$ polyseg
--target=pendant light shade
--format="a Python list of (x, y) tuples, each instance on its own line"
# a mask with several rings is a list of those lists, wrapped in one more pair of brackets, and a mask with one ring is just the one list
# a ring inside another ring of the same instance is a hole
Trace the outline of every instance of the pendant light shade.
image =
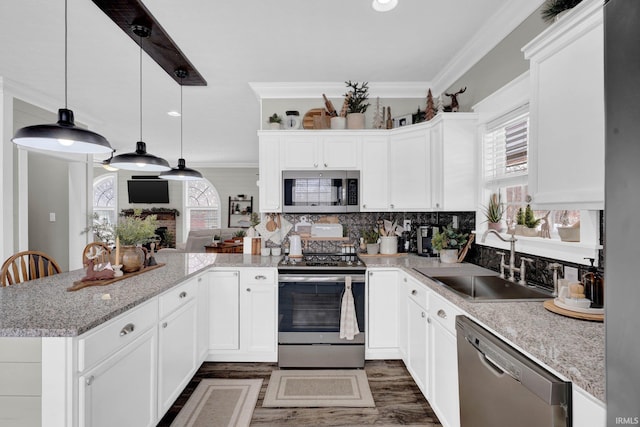
[(35, 125), (22, 128), (17, 131), (12, 140), (16, 145), (43, 150), (70, 153), (93, 154), (105, 154), (113, 151), (108, 141), (102, 136), (94, 132), (75, 126), (73, 111), (67, 108), (67, 17), (67, 1), (65, 0), (65, 58), (64, 62), (65, 68), (65, 108), (58, 109), (58, 121), (54, 124)]
[(187, 75), (187, 71), (179, 69), (174, 72), (180, 79), (180, 157), (178, 161), (178, 166), (160, 174), (160, 178), (179, 181), (198, 180), (204, 179), (203, 178), (202, 174), (196, 170), (192, 169), (186, 167), (186, 163), (184, 158), (182, 158), (183, 140), (183, 86), (182, 81)]
[(398, 2), (398, 0), (373, 0), (372, 6), (374, 10), (375, 10), (379, 12), (385, 12), (389, 11), (393, 9), (397, 6)]
[(113, 157), (110, 162), (111, 166), (119, 169), (137, 171), (161, 172), (170, 170), (168, 162), (164, 159), (147, 153), (146, 147), (146, 143), (142, 141), (142, 46), (143, 38), (149, 37), (151, 30), (147, 27), (140, 25), (133, 25), (131, 28), (134, 33), (140, 37), (140, 139), (136, 144), (136, 151), (131, 153), (125, 153)]

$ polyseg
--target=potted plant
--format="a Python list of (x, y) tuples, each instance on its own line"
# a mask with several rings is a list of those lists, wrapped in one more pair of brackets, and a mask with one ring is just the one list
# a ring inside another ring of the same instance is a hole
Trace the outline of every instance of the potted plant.
[(233, 235), (233, 240), (237, 242), (242, 242), (243, 238), (247, 235), (246, 234), (245, 230), (238, 230), (240, 231), (236, 231)]
[(493, 229), (499, 232), (505, 231), (501, 223), (505, 210), (505, 206), (501, 199), (501, 193), (492, 193), (490, 196), (488, 205), (483, 208), (483, 212), (486, 217), (488, 224), (488, 229)]
[(372, 229), (370, 230), (363, 230), (361, 233), (361, 237), (363, 238), (366, 245), (367, 254), (374, 255), (379, 253), (379, 245), (378, 241), (380, 236), (377, 230)]
[[(121, 260), (116, 259), (116, 264), (122, 264), (122, 269), (125, 273), (137, 271), (143, 266), (145, 255), (144, 251), (137, 246), (152, 241), (156, 237), (155, 231), (158, 227), (157, 219), (156, 215), (149, 215), (143, 219), (139, 216), (122, 216), (114, 228), (114, 233), (121, 248), (116, 247), (116, 255), (122, 248), (122, 253)], [(117, 254), (115, 258), (120, 258)]]
[(522, 207), (521, 207), (517, 210), (515, 221), (516, 219), (516, 224), (513, 231), (513, 234), (518, 235), (523, 235), (523, 230), (525, 227), (525, 215), (524, 211)]
[(538, 237), (538, 232), (537, 228), (541, 221), (540, 219), (536, 219), (534, 215), (533, 210), (528, 203), (524, 212), (524, 228), (522, 228), (522, 235), (530, 237)]
[(450, 224), (441, 231), (436, 231), (433, 236), (431, 241), (432, 247), (440, 253), (440, 260), (444, 263), (456, 263), (458, 260), (458, 255), (461, 248), (467, 243), (468, 237), (468, 233), (463, 233), (456, 229), (453, 229)]
[(546, 0), (541, 10), (542, 19), (546, 22), (557, 21), (564, 13), (579, 4), (583, 0)]
[(368, 99), (368, 82), (364, 82), (361, 84), (357, 82), (353, 82), (349, 81), (345, 82), (346, 86), (350, 89), (345, 95), (347, 106), (347, 129), (364, 129), (364, 114), (369, 106), (370, 104), (366, 102)]
[(269, 117), (269, 121), (270, 129), (275, 130), (279, 130), (282, 122), (282, 117), (278, 116), (275, 112), (273, 115)]

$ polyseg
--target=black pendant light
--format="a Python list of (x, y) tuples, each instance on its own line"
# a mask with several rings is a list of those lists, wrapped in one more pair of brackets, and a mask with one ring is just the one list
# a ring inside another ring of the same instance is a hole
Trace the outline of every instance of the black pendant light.
[(110, 165), (118, 169), (138, 171), (161, 172), (171, 169), (168, 163), (165, 159), (147, 153), (146, 149), (146, 145), (142, 140), (142, 110), (142, 54), (143, 50), (142, 47), (143, 39), (149, 37), (151, 31), (148, 27), (141, 25), (132, 25), (132, 31), (140, 37), (140, 130), (140, 140), (136, 144), (136, 151), (131, 153), (127, 153), (115, 156), (110, 160)]
[(160, 178), (171, 180), (183, 181), (192, 180), (199, 180), (203, 179), (202, 174), (196, 170), (186, 167), (186, 163), (183, 157), (183, 80), (187, 75), (187, 70), (179, 69), (175, 71), (176, 76), (180, 79), (180, 157), (178, 161), (178, 166), (160, 174)]
[(35, 125), (22, 128), (17, 131), (12, 140), (16, 145), (44, 150), (71, 153), (94, 154), (104, 154), (112, 151), (110, 144), (104, 137), (94, 132), (75, 126), (73, 111), (67, 108), (67, 66), (68, 62), (67, 55), (68, 45), (67, 12), (67, 0), (65, 0), (65, 58), (64, 62), (65, 70), (65, 108), (58, 109), (58, 121), (54, 124)]

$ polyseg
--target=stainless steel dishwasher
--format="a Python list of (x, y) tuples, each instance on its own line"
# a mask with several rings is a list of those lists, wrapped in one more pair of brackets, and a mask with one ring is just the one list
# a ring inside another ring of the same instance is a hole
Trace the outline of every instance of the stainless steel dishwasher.
[(571, 427), (571, 383), (559, 379), (513, 348), (465, 316), (458, 316), (456, 320), (458, 355), (460, 410), (461, 427), (505, 427), (509, 426), (528, 427)]

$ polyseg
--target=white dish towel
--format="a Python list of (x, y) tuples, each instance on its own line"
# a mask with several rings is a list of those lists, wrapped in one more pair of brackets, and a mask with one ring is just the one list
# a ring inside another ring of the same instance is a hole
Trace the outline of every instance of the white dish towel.
[(352, 291), (352, 280), (351, 276), (345, 276), (345, 290), (342, 299), (340, 325), (340, 339), (354, 340), (355, 335), (360, 333), (358, 326), (354, 299)]

